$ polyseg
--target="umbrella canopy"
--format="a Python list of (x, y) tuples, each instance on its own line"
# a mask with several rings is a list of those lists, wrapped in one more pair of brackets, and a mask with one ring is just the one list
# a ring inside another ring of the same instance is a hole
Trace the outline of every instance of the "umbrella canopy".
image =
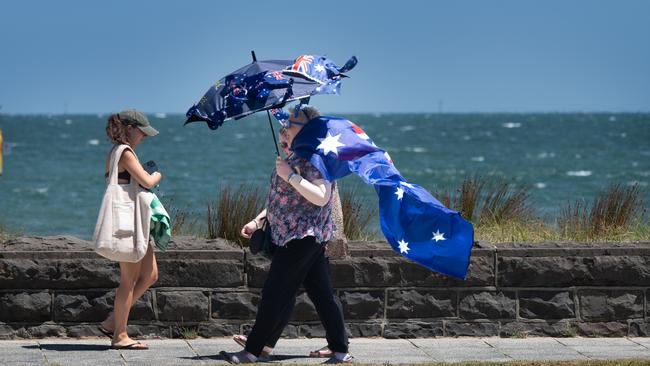
[(231, 73), (217, 81), (204, 95), (201, 99), (188, 110), (186, 124), (191, 122), (202, 121), (206, 122), (211, 129), (216, 129), (226, 121), (232, 119), (238, 119), (259, 111), (282, 107), (288, 102), (304, 99), (316, 94), (339, 94), (341, 79), (346, 76), (342, 73), (350, 70), (356, 65), (357, 61), (356, 57), (352, 57), (343, 67), (339, 68), (330, 60), (323, 56), (309, 55), (302, 55), (294, 60), (275, 60), (257, 61), (253, 52), (253, 62)]

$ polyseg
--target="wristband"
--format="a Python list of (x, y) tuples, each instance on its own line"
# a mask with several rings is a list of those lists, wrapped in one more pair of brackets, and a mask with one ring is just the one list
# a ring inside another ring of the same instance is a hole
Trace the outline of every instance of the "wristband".
[(288, 183), (292, 183), (290, 182), (293, 177), (297, 175), (296, 174), (295, 172), (291, 172), (288, 177), (287, 180)]
[[(294, 175), (290, 178), (297, 177), (301, 179), (297, 182), (300, 183), (302, 181), (303, 177), (297, 174), (293, 173), (292, 174)], [(292, 182), (288, 180), (289, 183), (292, 184)]]

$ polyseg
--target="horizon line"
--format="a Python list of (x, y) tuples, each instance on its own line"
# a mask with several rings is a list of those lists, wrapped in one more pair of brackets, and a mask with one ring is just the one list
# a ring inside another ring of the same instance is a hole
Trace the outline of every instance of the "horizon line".
[[(378, 115), (391, 114), (396, 115), (416, 114), (439, 115), (481, 114), (649, 114), (650, 110), (638, 110), (634, 111), (628, 110), (619, 111), (609, 110), (553, 110), (541, 111), (537, 110), (535, 111), (445, 111), (441, 112), (437, 111), (385, 111), (361, 112), (339, 111), (327, 112), (324, 114), (357, 114)], [(108, 115), (117, 112), (24, 112), (3, 112), (0, 108), (0, 115), (7, 116), (62, 116), (85, 115)], [(165, 115), (185, 115), (185, 112), (163, 112), (159, 111), (155, 112), (145, 111), (143, 113), (150, 115), (164, 114)]]

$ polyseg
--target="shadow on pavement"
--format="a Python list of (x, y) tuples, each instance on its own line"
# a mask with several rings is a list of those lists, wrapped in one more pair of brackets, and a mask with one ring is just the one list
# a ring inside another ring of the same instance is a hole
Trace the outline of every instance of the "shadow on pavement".
[(111, 349), (109, 345), (103, 345), (81, 344), (65, 344), (55, 343), (53, 344), (47, 344), (33, 345), (23, 346), (23, 348), (30, 349), (37, 349), (39, 348), (45, 350), (66, 352), (67, 351), (103, 351)]
[[(216, 360), (227, 361), (225, 356), (222, 353), (226, 351), (222, 351), (218, 354), (212, 355), (197, 356), (189, 357), (178, 357), (178, 358), (190, 360)], [(310, 358), (305, 356), (289, 355), (272, 355), (268, 361), (282, 361), (294, 359), (308, 359)]]

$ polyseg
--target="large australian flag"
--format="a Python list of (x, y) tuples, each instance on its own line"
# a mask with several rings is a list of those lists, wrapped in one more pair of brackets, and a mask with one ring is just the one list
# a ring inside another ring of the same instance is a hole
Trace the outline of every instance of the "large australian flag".
[(465, 279), (473, 243), (473, 227), (455, 211), (448, 209), (423, 188), (404, 179), (394, 165), (388, 153), (376, 146), (360, 127), (345, 119), (330, 117), (319, 117), (306, 124), (292, 142), (292, 150), (299, 156), (311, 162), (323, 175), (325, 179), (332, 181), (353, 173), (375, 188), (379, 201), (380, 226), (388, 242), (396, 252), (409, 259), (432, 270), (460, 279)]

